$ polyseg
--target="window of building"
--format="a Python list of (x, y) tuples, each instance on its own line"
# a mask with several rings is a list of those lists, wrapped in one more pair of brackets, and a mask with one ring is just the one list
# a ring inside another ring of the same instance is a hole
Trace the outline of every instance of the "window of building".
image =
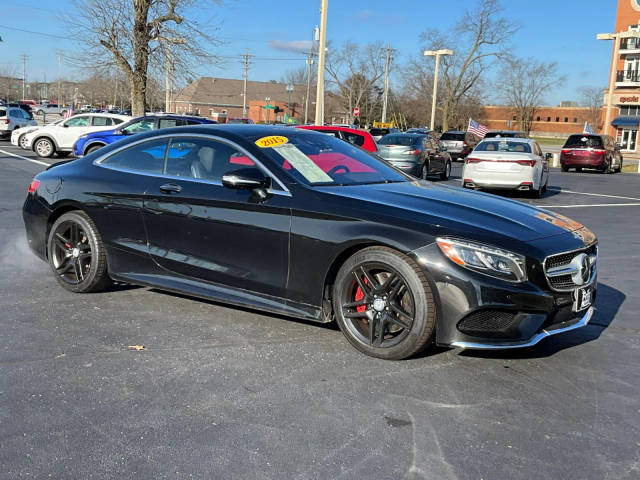
[(549, 115), (547, 118), (546, 116), (546, 121), (549, 122), (551, 121), (551, 117)]
[(541, 117), (539, 116), (538, 117), (537, 115), (536, 120), (538, 123), (541, 119)]
[(210, 116), (213, 117), (214, 113), (214, 109), (210, 109)]
[(513, 122), (514, 121), (516, 120), (516, 116), (515, 114), (512, 118)]
[(577, 123), (578, 121), (578, 120), (575, 116), (573, 119), (573, 123)]
[(555, 120), (557, 122), (559, 122), (560, 119), (558, 118), (560, 117), (556, 117)]
[(568, 123), (568, 119), (569, 121), (568, 117), (565, 117), (564, 120), (565, 123)]

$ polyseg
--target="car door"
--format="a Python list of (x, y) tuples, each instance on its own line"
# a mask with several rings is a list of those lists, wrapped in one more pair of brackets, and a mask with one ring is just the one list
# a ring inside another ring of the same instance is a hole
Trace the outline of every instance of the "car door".
[(284, 297), (287, 271), (290, 222), (290, 196), (284, 187), (274, 185), (267, 198), (258, 201), (251, 191), (226, 188), (221, 183), (222, 175), (230, 171), (255, 165), (253, 157), (236, 144), (222, 138), (203, 135), (175, 135), (171, 136), (163, 178), (155, 178), (144, 199), (143, 217), (148, 234), (149, 252), (154, 260), (165, 269), (191, 278), (280, 297)]
[(25, 126), (26, 122), (26, 119), (24, 115), (22, 110), (18, 108), (10, 108), (9, 111), (10, 120), (12, 124), (13, 128), (17, 128)]
[(428, 152), (429, 160), (429, 173), (439, 173), (444, 171), (444, 158), (442, 154), (435, 141), (429, 137), (425, 137), (423, 140), (423, 144)]
[(90, 117), (87, 115), (79, 115), (71, 117), (62, 123), (55, 131), (55, 138), (58, 149), (70, 150), (77, 139), (89, 131), (90, 125)]
[(543, 153), (540, 147), (537, 142), (533, 142), (533, 151), (538, 161), (539, 162), (535, 162), (540, 165), (540, 169), (541, 181), (540, 186), (547, 184), (549, 173), (549, 167), (548, 162)]

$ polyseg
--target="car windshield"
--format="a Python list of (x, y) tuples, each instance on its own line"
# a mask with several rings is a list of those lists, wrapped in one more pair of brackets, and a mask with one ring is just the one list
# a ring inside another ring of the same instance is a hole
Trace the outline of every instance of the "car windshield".
[(380, 145), (390, 145), (409, 146), (418, 145), (421, 141), (421, 137), (414, 135), (394, 135), (390, 134), (385, 136), (377, 142)]
[(491, 152), (495, 151), (504, 152), (527, 153), (531, 153), (531, 146), (527, 143), (503, 140), (501, 141), (484, 141), (476, 146), (475, 151)]
[(440, 140), (450, 140), (463, 141), (464, 139), (464, 133), (456, 133), (444, 132), (440, 138)]
[(564, 148), (604, 148), (603, 145), (602, 138), (598, 136), (582, 135), (571, 135), (565, 143)]
[(364, 150), (332, 136), (309, 133), (296, 133), (291, 135), (263, 137), (247, 137), (250, 141), (254, 142), (281, 168), (297, 181), (311, 186), (336, 186), (399, 182), (403, 182), (409, 180), (405, 176)]

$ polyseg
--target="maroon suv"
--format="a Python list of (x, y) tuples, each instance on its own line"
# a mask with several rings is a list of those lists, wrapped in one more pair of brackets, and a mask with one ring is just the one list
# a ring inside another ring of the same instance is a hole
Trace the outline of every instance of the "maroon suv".
[(560, 162), (562, 171), (566, 172), (570, 168), (574, 168), (578, 173), (584, 168), (595, 169), (599, 170), (603, 173), (621, 172), (623, 159), (619, 148), (612, 137), (608, 135), (586, 134), (572, 134), (567, 140), (561, 150)]

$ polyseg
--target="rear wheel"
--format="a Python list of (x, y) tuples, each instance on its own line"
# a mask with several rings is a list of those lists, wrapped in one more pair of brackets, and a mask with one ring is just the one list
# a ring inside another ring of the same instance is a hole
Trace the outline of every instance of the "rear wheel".
[(80, 293), (96, 292), (103, 289), (111, 283), (107, 270), (107, 264), (105, 251), (100, 234), (92, 220), (83, 211), (73, 211), (64, 214), (54, 222), (51, 228), (48, 240), (48, 253), (49, 263), (57, 281), (61, 286), (70, 291)]
[(615, 170), (615, 173), (620, 173), (622, 170), (623, 161), (622, 156), (619, 160), (619, 163)]
[(582, 171), (582, 167), (576, 167), (577, 168), (575, 169), (577, 173), (578, 171), (578, 173)]
[(440, 174), (440, 179), (442, 180), (446, 180), (450, 177), (451, 169), (451, 164), (448, 160), (445, 165), (444, 171)]
[(355, 348), (368, 355), (384, 359), (399, 360), (413, 355), (430, 343), (435, 329), (436, 315), (432, 292), (424, 274), (413, 260), (397, 251), (383, 247), (371, 247), (357, 252), (345, 262), (338, 273), (333, 289), (333, 308), (339, 327), (347, 339)]
[(567, 172), (569, 171), (568, 167), (561, 166), (561, 171), (563, 172)]
[(429, 173), (428, 162), (425, 162), (422, 167), (421, 172), (421, 178), (425, 180), (427, 180)]

